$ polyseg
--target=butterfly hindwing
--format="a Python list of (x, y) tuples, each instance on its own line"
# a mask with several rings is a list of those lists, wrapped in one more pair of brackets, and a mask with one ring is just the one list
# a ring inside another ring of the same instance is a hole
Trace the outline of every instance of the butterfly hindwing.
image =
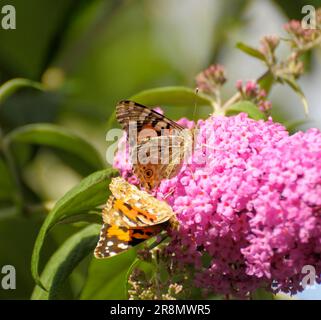
[(101, 229), (100, 236), (94, 254), (96, 258), (106, 258), (115, 255), (156, 235), (166, 227), (167, 223), (174, 215), (172, 209), (166, 202), (158, 200), (146, 192), (138, 189), (137, 187), (130, 184), (121, 177), (111, 179), (110, 188), (113, 195), (109, 197), (106, 206), (103, 210), (103, 225)]
[[(162, 179), (169, 179), (177, 175), (182, 166), (184, 158), (187, 153), (186, 147), (189, 136), (181, 134), (174, 136), (161, 136), (156, 138), (152, 138), (137, 145), (136, 149), (138, 159), (144, 159), (143, 155), (147, 154), (148, 158), (146, 162), (147, 163), (138, 161), (133, 164), (133, 171), (139, 178), (141, 183), (146, 190), (151, 190), (158, 186), (158, 185)], [(188, 133), (184, 128), (184, 133)]]
[(144, 241), (147, 240), (161, 232), (164, 228), (163, 224), (154, 226), (142, 227), (130, 228), (123, 226), (111, 225), (104, 223), (101, 229), (99, 241), (98, 242), (94, 254), (96, 258), (107, 258), (115, 255), (127, 250), (128, 249), (139, 244)]

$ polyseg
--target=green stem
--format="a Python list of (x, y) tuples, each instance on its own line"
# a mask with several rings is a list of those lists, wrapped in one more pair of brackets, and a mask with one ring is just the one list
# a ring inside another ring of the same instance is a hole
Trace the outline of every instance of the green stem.
[(233, 105), (234, 104), (240, 100), (241, 99), (241, 95), (240, 92), (237, 92), (237, 93), (233, 95), (230, 99), (226, 101), (222, 107), (223, 112), (224, 110), (224, 115), (229, 106)]
[(129, 286), (128, 282), (129, 278), (132, 273), (134, 269), (141, 261), (139, 258), (135, 258), (135, 260), (133, 262), (130, 266), (126, 274), (125, 289), (125, 295), (126, 295), (128, 299), (129, 297), (128, 293), (129, 291)]
[(0, 86), (0, 107), (3, 102), (14, 93), (18, 90), (24, 88), (33, 88), (41, 91), (45, 89), (44, 88), (42, 84), (34, 81), (22, 78), (16, 78), (10, 80), (6, 82)]
[(221, 99), (220, 92), (219, 90), (215, 90), (214, 94), (212, 95), (216, 98), (214, 99), (212, 99), (213, 114), (218, 115), (225, 115), (225, 111), (222, 105)]
[(3, 154), (6, 161), (13, 181), (16, 187), (17, 192), (14, 196), (14, 199), (18, 212), (21, 213), (23, 208), (23, 190), (22, 186), (18, 172), (10, 147), (5, 139), (1, 139), (1, 145)]

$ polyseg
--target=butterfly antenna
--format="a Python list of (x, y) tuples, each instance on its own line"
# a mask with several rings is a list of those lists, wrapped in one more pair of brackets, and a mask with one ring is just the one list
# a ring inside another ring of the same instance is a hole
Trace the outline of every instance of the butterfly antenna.
[(169, 192), (164, 195), (164, 200), (165, 200), (175, 192), (175, 188), (173, 188), (175, 187), (171, 188)]

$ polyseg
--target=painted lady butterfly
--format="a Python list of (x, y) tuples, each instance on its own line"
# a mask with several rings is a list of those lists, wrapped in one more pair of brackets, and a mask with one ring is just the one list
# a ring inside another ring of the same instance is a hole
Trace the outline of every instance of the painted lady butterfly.
[(95, 249), (94, 254), (96, 258), (107, 258), (122, 252), (152, 237), (161, 232), (174, 216), (174, 213), (171, 208), (166, 202), (158, 200), (151, 195), (144, 191), (139, 190), (136, 186), (130, 184), (121, 177), (113, 178), (109, 186), (112, 194), (108, 200), (106, 206), (103, 210), (103, 224), (100, 234), (100, 238)]
[(123, 100), (118, 103), (116, 107), (116, 118), (126, 132), (128, 141), (130, 148), (134, 172), (139, 179), (142, 187), (147, 191), (150, 191), (157, 187), (163, 179), (168, 179), (177, 175), (182, 165), (193, 145), (193, 132), (183, 127), (159, 113), (133, 101)]

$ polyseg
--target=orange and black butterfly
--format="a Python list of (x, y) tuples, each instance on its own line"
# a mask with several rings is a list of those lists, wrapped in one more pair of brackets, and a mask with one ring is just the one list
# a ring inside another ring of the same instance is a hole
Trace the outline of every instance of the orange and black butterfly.
[(116, 118), (126, 132), (131, 154), (131, 158), (133, 163), (133, 170), (140, 181), (141, 185), (146, 191), (150, 191), (157, 187), (163, 179), (169, 179), (177, 175), (188, 153), (191, 149), (193, 145), (193, 132), (183, 127), (159, 113), (133, 101), (123, 100), (118, 103), (116, 107)]
[(131, 247), (136, 245), (156, 235), (164, 229), (168, 223), (170, 219), (174, 217), (174, 213), (171, 208), (166, 202), (158, 200), (151, 195), (144, 191), (139, 190), (136, 186), (130, 184), (121, 177), (113, 178), (109, 186), (112, 194), (108, 200), (106, 206), (103, 210), (103, 225), (100, 233), (100, 237), (94, 252), (95, 258), (108, 258), (124, 251)]

